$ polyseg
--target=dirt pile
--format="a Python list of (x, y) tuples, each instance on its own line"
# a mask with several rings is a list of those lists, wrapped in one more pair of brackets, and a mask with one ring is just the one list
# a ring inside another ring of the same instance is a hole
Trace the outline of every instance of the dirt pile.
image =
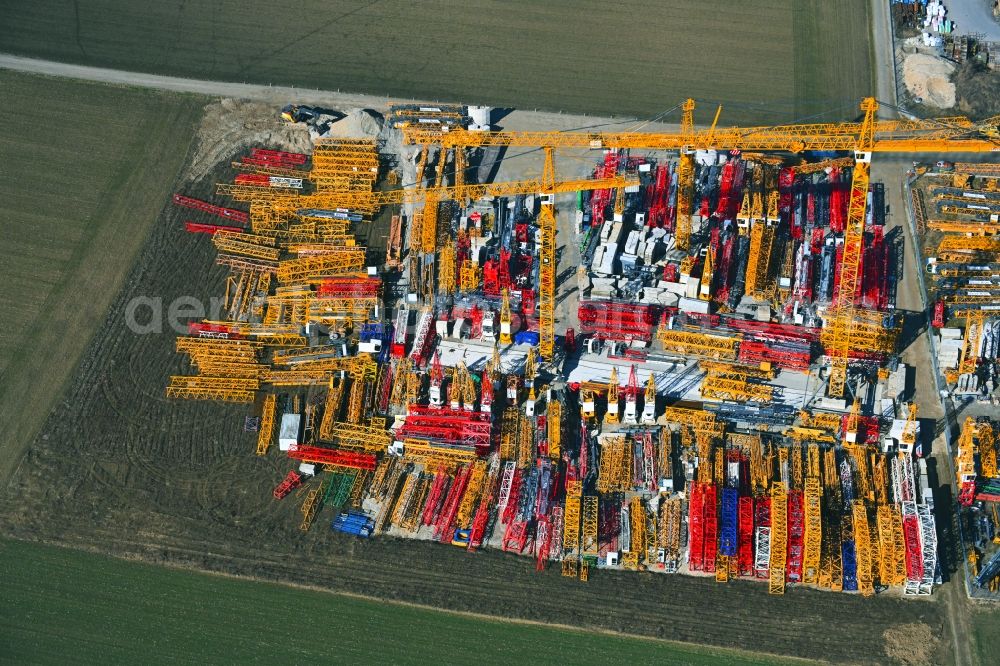
[(923, 104), (941, 109), (949, 109), (955, 106), (956, 100), (956, 89), (950, 78), (955, 69), (953, 64), (943, 59), (931, 55), (918, 53), (906, 56), (903, 65), (904, 82), (909, 93), (915, 98), (919, 98)]
[(884, 633), (886, 655), (895, 663), (903, 664), (907, 666), (922, 666), (933, 664), (939, 640), (933, 633), (928, 625), (921, 623), (912, 623), (899, 625), (887, 629)]
[(238, 153), (251, 146), (259, 146), (296, 152), (311, 152), (311, 143), (308, 132), (304, 125), (293, 125), (282, 120), (276, 107), (265, 103), (237, 100), (227, 98), (207, 105), (199, 128), (197, 143), (193, 157), (185, 174), (187, 179), (197, 180), (214, 168), (219, 162), (230, 160)]

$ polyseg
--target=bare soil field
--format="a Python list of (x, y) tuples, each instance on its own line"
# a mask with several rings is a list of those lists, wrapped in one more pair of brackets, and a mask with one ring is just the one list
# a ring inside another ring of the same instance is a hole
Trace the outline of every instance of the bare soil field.
[(30, 3), (0, 0), (5, 29), (0, 34), (0, 51), (59, 61), (191, 78), (297, 86), (411, 98), (606, 115), (650, 117), (691, 97), (704, 101), (701, 120), (710, 120), (717, 101), (725, 106), (724, 119), (737, 124), (786, 122), (832, 110), (829, 120), (856, 116), (859, 98), (873, 93), (868, 0), (771, 0), (678, 0), (666, 3), (551, 0), (547, 2), (478, 0), (393, 3), (364, 0), (306, 0), (296, 3), (189, 3), (173, 0), (148, 5), (121, 0), (101, 0), (85, 3)]
[[(223, 291), (223, 271), (212, 264), (214, 252), (208, 240), (182, 231), (183, 211), (165, 206), (123, 289), (89, 348), (72, 387), (57, 406), (0, 503), (0, 530), (14, 537), (57, 543), (129, 558), (309, 585), (379, 598), (427, 604), (445, 609), (602, 629), (713, 646), (836, 662), (881, 663), (897, 655), (886, 652), (907, 639), (896, 630), (887, 648), (885, 632), (899, 623), (918, 635), (947, 636), (944, 608), (937, 600), (915, 602), (883, 596), (872, 599), (793, 588), (783, 597), (769, 596), (765, 585), (742, 582), (719, 585), (713, 579), (595, 572), (588, 584), (561, 577), (556, 567), (537, 575), (530, 559), (490, 552), (473, 555), (452, 546), (381, 537), (365, 542), (326, 529), (332, 513), (323, 513), (307, 535), (298, 530), (300, 496), (275, 502), (270, 491), (291, 465), (275, 451), (265, 458), (254, 456), (255, 434), (242, 432), (247, 407), (167, 401), (162, 395), (167, 376), (180, 368), (171, 333), (138, 335), (123, 324), (126, 305), (135, 295), (162, 297), (165, 303), (182, 294), (204, 300)], [(220, 168), (183, 190), (194, 196), (209, 197)], [(939, 662), (947, 660), (947, 642), (940, 642), (931, 657)]]
[(4, 484), (61, 393), (144, 242), (165, 196), (178, 178), (191, 143), (204, 100), (193, 96), (123, 88), (0, 71), (0, 163), (4, 174), (0, 181), (0, 276), (4, 289), (0, 304), (0, 484)]

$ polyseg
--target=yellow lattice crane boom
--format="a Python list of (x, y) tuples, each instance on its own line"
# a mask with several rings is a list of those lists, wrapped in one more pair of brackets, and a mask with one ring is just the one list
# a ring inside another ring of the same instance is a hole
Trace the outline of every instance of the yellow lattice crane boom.
[[(313, 208), (345, 207), (372, 210), (389, 205), (425, 203), (430, 199), (436, 202), (509, 196), (533, 194), (537, 195), (545, 189), (542, 180), (530, 180), (454, 186), (443, 186), (427, 188), (402, 188), (375, 192), (362, 190), (333, 190), (311, 195), (300, 196), (286, 201), (274, 201), (270, 208), (277, 213), (286, 213)], [(590, 179), (578, 179), (555, 182), (550, 185), (552, 193), (572, 193), (589, 190), (622, 188), (640, 184), (637, 175), (617, 175), (608, 178)], [(425, 206), (423, 215), (427, 215), (429, 208)], [(422, 236), (426, 237), (427, 233), (422, 232)]]
[[(454, 130), (444, 133), (417, 127), (403, 128), (406, 143), (474, 146), (550, 146), (558, 148), (628, 148), (656, 150), (738, 149), (742, 151), (852, 151), (857, 147), (859, 136), (867, 131), (864, 122), (797, 124), (740, 128), (736, 127), (693, 129), (694, 101), (689, 99), (683, 104), (681, 130), (675, 133), (625, 132), (616, 133), (543, 131), (531, 132), (487, 132)], [(993, 118), (977, 123), (961, 117), (920, 120), (882, 120), (872, 124), (872, 147), (877, 152), (988, 152), (997, 150), (997, 119)], [(866, 98), (861, 105), (877, 104), (873, 98)]]
[(547, 436), (548, 454), (550, 458), (557, 460), (561, 457), (562, 403), (558, 400), (552, 400), (548, 403), (546, 424), (547, 430)]
[(276, 398), (275, 394), (268, 394), (265, 399), (258, 431), (258, 438), (256, 452), (258, 456), (266, 455), (272, 439), (275, 424)]
[(787, 531), (787, 496), (785, 483), (776, 480), (771, 487), (771, 533), (769, 575), (769, 594), (784, 594), (786, 563)]
[(978, 363), (979, 351), (985, 322), (990, 313), (979, 310), (969, 310), (965, 312), (966, 324), (961, 356), (958, 369), (960, 373), (970, 373), (975, 372)]
[(839, 286), (832, 310), (832, 316), (827, 324), (829, 332), (824, 342), (830, 359), (829, 395), (836, 397), (843, 396), (847, 380), (847, 369), (854, 331), (854, 300), (858, 283), (866, 217), (866, 208), (871, 158), (874, 145), (875, 119), (878, 104), (873, 98), (864, 99), (861, 107), (865, 114), (854, 151), (855, 161), (844, 233), (844, 239)]
[[(814, 584), (818, 582), (822, 536), (821, 501), (822, 496), (818, 474), (818, 454), (816, 460), (817, 467), (815, 476), (811, 468), (805, 482), (805, 490), (804, 494), (805, 506), (805, 523), (803, 561), (803, 582), (807, 584)], [(810, 461), (814, 460), (812, 450), (818, 452), (817, 447), (813, 446), (810, 449)]]
[[(693, 205), (694, 171), (694, 151), (689, 147), (681, 146), (677, 170), (677, 190), (675, 212), (675, 236), (678, 249), (687, 251), (691, 232), (691, 218)], [(695, 106), (694, 99), (686, 99), (682, 107), (681, 137), (694, 135), (693, 113)]]
[[(555, 176), (552, 147), (546, 147), (542, 181), (542, 202), (538, 220), (541, 237), (539, 276), (539, 349), (543, 360), (549, 361), (553, 359), (555, 340), (554, 320), (556, 280), (556, 242), (557, 226), (554, 207)], [(624, 188), (619, 188), (619, 192), (624, 192)]]
[(851, 505), (857, 558), (857, 577), (859, 590), (863, 596), (871, 596), (874, 592), (873, 585), (872, 552), (867, 511), (863, 500), (853, 500)]
[(534, 348), (529, 348), (526, 355), (524, 369), (524, 380), (526, 385), (533, 386), (534, 379), (537, 374), (537, 363)]

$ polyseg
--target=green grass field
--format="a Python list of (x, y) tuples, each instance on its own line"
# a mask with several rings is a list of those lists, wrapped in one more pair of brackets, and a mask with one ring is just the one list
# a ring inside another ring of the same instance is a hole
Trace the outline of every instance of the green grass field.
[(872, 93), (868, 0), (745, 0), (676, 0), (668, 3), (592, 0), (509, 0), (431, 0), (403, 3), (362, 0), (301, 0), (295, 3), (253, 2), (188, 3), (172, 0), (151, 4), (117, 0), (97, 0), (86, 3), (30, 3), (0, 0), (5, 29), (0, 32), (0, 51), (60, 61), (193, 78), (280, 84), (409, 98), (491, 104), (495, 106), (648, 117), (674, 106), (688, 96), (704, 101), (701, 119), (710, 118), (716, 101), (725, 104), (724, 123), (787, 122), (834, 108), (833, 118), (855, 116), (859, 98)]
[(723, 664), (766, 664), (790, 662), (656, 641), (489, 620), (409, 606), (128, 562), (74, 550), (0, 539), (0, 660), (10, 663), (121, 663), (307, 663), (445, 663), (464, 662), (508, 664), (520, 659), (535, 664), (592, 664), (611, 660), (622, 663)]
[(0, 107), (0, 160), (5, 174), (0, 183), (0, 274), (4, 292), (0, 304), (0, 436), (0, 487), (4, 484), (64, 388), (88, 342), (99, 325), (176, 180), (192, 139), (203, 102), (197, 98), (0, 71), (4, 102)]
[(973, 612), (972, 621), (975, 653), (983, 666), (996, 662), (997, 656), (1000, 652), (1000, 610), (991, 610), (987, 611), (979, 610)]

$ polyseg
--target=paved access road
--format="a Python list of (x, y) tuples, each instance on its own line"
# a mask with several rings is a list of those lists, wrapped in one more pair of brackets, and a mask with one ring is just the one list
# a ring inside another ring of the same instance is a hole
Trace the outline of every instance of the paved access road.
[(959, 35), (977, 33), (984, 34), (987, 41), (1000, 41), (1000, 23), (993, 16), (991, 8), (993, 0), (945, 0), (946, 18), (955, 23), (954, 33)]
[(107, 83), (137, 86), (179, 92), (194, 93), (217, 97), (271, 101), (291, 100), (318, 104), (329, 101), (334, 96), (344, 107), (385, 108), (390, 101), (383, 97), (328, 92), (300, 88), (190, 79), (70, 64), (5, 54), (0, 53), (0, 68), (45, 75), (66, 77)]
[[(894, 47), (892, 35), (890, 9), (888, 0), (872, 0), (871, 12), (874, 65), (876, 84), (875, 96), (879, 101), (895, 105), (897, 101), (896, 96), (896, 83), (894, 53)], [(896, 118), (895, 110), (883, 106), (879, 111), (879, 117), (887, 119)]]

